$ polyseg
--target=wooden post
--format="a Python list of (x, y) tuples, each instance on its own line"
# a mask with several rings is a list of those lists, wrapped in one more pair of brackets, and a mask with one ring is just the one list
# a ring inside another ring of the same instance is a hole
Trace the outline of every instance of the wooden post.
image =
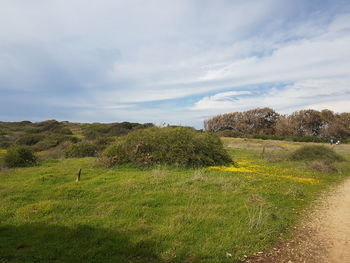
[(263, 145), (262, 153), (261, 154), (261, 158), (264, 158), (265, 154), (265, 145)]
[(80, 181), (81, 171), (83, 169), (79, 168), (78, 171), (76, 179), (76, 182), (79, 182)]

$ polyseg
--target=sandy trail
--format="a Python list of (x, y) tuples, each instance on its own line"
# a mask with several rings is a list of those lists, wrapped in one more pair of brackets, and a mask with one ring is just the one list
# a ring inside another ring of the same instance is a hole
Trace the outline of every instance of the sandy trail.
[(257, 262), (269, 263), (276, 262), (297, 263), (301, 262), (312, 263), (350, 263), (350, 181), (349, 179), (333, 190), (331, 194), (327, 196), (321, 201), (317, 203), (314, 210), (295, 231), (292, 240), (277, 245), (270, 251), (256, 255), (246, 261), (250, 263)]

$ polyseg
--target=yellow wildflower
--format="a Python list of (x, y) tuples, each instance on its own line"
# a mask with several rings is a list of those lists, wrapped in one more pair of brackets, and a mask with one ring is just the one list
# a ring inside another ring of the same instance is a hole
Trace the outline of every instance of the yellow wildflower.
[(227, 166), (213, 166), (209, 167), (209, 169), (222, 171), (229, 172), (253, 172), (253, 171), (248, 169), (244, 167)]
[[(263, 165), (255, 164), (251, 164), (251, 160), (250, 162), (245, 160), (237, 162), (238, 167), (234, 166), (215, 166), (209, 167), (209, 169), (222, 171), (227, 172), (231, 172), (252, 173), (258, 175), (265, 176), (274, 177), (282, 179), (286, 179), (298, 182), (315, 184), (320, 182), (316, 179), (296, 176), (292, 176), (293, 174), (297, 175), (300, 174), (300, 170), (289, 168), (282, 168), (274, 166)], [(302, 173), (307, 174), (305, 171)]]

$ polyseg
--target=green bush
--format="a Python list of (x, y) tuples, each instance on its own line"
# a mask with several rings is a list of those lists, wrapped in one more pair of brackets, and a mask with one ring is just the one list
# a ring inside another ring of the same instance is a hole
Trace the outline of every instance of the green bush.
[(80, 139), (76, 137), (68, 135), (51, 134), (47, 134), (43, 139), (33, 146), (33, 149), (36, 151), (40, 151), (47, 150), (53, 148), (57, 146), (63, 142), (69, 142), (76, 143), (80, 141)]
[(103, 151), (105, 149), (112, 143), (116, 140), (115, 139), (114, 137), (103, 137), (92, 141), (93, 144), (97, 146), (99, 151)]
[(37, 162), (37, 158), (33, 151), (27, 147), (23, 146), (14, 146), (16, 147), (9, 148), (6, 153), (4, 157), (4, 161), (6, 166), (11, 168), (14, 167), (23, 167), (32, 166), (36, 164)]
[(69, 158), (71, 157), (75, 158), (86, 157), (93, 157), (97, 155), (98, 151), (98, 146), (95, 145), (90, 143), (84, 142), (83, 142), (71, 146), (68, 150), (65, 151), (65, 156)]
[(113, 136), (123, 136), (129, 133), (129, 132), (133, 130), (147, 128), (152, 127), (155, 125), (148, 123), (144, 124), (125, 122), (121, 122), (123, 123), (114, 123), (106, 124), (102, 123), (84, 124), (83, 129), (83, 134), (86, 138), (90, 140), (94, 140), (99, 138)]
[(56, 121), (57, 120), (45, 120), (47, 121), (40, 122), (35, 124), (35, 126), (39, 128), (40, 132), (46, 132), (60, 134), (71, 135), (72, 133), (70, 129), (66, 127), (65, 127), (64, 123)]
[(31, 134), (27, 135), (24, 135), (18, 139), (16, 143), (21, 145), (25, 145), (29, 146), (37, 144), (39, 142), (44, 139), (45, 136), (40, 134)]
[(12, 147), (10, 146), (14, 144), (12, 143), (6, 139), (3, 140), (0, 136), (0, 148), (4, 148), (6, 149), (10, 147)]
[(322, 160), (330, 162), (339, 161), (345, 160), (344, 159), (344, 158), (338, 154), (332, 149), (325, 146), (314, 145), (310, 146), (303, 146), (292, 153), (290, 157), (291, 160), (300, 161), (309, 161)]
[(71, 148), (72, 144), (71, 142), (66, 141), (61, 143), (57, 146), (41, 152), (37, 154), (39, 155), (38, 156), (39, 160), (48, 160), (57, 159), (61, 159), (66, 157), (65, 152), (69, 149)]
[(204, 133), (198, 132), (191, 128), (179, 127), (167, 127), (163, 128), (153, 127), (151, 128), (136, 130), (123, 137), (119, 138), (116, 142), (107, 148), (104, 152), (104, 157), (110, 158), (109, 164), (113, 163), (116, 164), (123, 164), (127, 163), (146, 166), (156, 164), (162, 164), (184, 166), (201, 166), (225, 164), (232, 162), (231, 158), (223, 147), (221, 140), (216, 135), (209, 133)]

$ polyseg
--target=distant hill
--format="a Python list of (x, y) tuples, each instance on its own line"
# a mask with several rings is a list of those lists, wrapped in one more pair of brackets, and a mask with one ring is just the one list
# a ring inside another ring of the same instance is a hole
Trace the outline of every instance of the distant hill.
[(82, 140), (98, 140), (125, 135), (132, 130), (150, 127), (155, 125), (148, 123), (144, 124), (127, 122), (115, 123), (76, 123), (65, 121), (60, 122), (55, 120), (45, 120), (47, 121), (37, 122), (24, 121), (18, 122), (0, 122), (0, 148), (7, 148), (15, 144), (24, 145), (28, 146), (37, 151), (46, 150), (57, 146), (65, 141), (76, 143)]

